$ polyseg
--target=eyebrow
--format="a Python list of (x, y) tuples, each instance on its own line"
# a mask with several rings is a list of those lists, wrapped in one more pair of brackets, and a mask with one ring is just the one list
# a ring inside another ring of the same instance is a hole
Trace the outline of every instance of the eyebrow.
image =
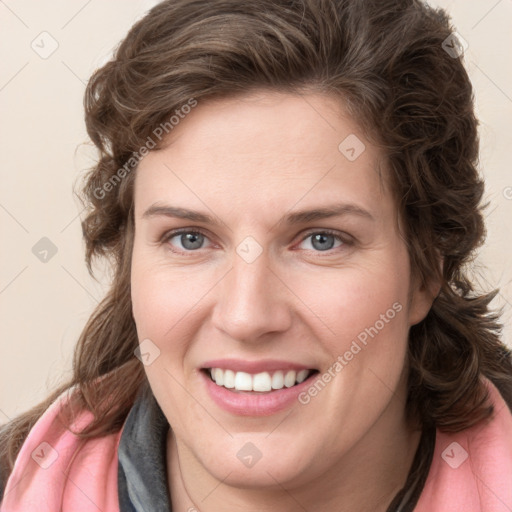
[[(349, 203), (340, 203), (319, 208), (310, 209), (297, 211), (289, 214), (277, 222), (278, 225), (292, 225), (310, 222), (327, 218), (340, 216), (351, 215), (358, 216), (372, 221), (376, 220), (371, 213), (357, 205)], [(204, 213), (184, 208), (165, 205), (154, 204), (143, 213), (142, 218), (149, 218), (159, 216), (184, 219), (194, 222), (198, 222), (213, 225), (225, 224), (214, 216)]]

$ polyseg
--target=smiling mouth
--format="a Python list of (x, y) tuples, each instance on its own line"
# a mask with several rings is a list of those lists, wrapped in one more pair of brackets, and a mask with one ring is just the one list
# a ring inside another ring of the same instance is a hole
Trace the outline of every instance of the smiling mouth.
[(280, 370), (269, 372), (261, 372), (256, 374), (219, 368), (204, 368), (202, 369), (215, 384), (234, 392), (271, 393), (286, 388), (290, 388), (300, 384), (319, 372), (315, 369), (305, 369), (297, 371), (293, 370)]

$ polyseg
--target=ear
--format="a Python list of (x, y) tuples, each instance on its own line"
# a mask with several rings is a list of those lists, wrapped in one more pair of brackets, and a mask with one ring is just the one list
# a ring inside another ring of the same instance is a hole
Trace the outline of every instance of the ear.
[[(430, 310), (435, 299), (439, 294), (441, 287), (441, 279), (437, 276), (433, 276), (426, 282), (422, 282), (420, 276), (415, 273), (411, 280), (411, 286), (409, 302), (409, 325), (411, 326), (419, 323), (425, 318)], [(444, 260), (440, 255), (439, 257), (439, 275), (442, 275), (442, 272)]]

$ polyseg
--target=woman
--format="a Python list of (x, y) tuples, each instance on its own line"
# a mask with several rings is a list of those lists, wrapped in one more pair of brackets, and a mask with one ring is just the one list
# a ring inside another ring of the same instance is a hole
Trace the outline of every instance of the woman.
[(413, 0), (358, 1), (324, 0), (238, 2), (222, 0), (175, 0), (160, 3), (132, 28), (113, 59), (94, 74), (87, 87), (85, 102), (87, 129), (100, 154), (98, 164), (88, 175), (83, 194), (90, 211), (83, 223), (89, 269), (94, 256), (110, 257), (114, 271), (111, 289), (84, 329), (75, 352), (73, 378), (39, 405), (2, 428), (1, 473), (5, 488), (1, 510), (210, 511), (254, 510), (377, 511), (503, 511), (512, 509), (512, 365), (510, 353), (500, 340), (498, 318), (488, 308), (494, 294), (477, 296), (465, 271), (484, 235), (481, 205), (484, 184), (476, 169), (478, 143), (471, 88), (446, 14)]

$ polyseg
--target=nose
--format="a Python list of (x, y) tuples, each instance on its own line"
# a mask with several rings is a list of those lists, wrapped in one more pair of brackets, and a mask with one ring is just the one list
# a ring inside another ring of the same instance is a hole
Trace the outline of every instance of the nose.
[(259, 342), (265, 334), (284, 332), (291, 327), (292, 315), (290, 300), (290, 293), (278, 275), (269, 265), (268, 258), (263, 254), (252, 263), (248, 263), (241, 258), (235, 255), (232, 268), (222, 280), (217, 288), (217, 299), (212, 316), (213, 325), (233, 339), (245, 342)]

